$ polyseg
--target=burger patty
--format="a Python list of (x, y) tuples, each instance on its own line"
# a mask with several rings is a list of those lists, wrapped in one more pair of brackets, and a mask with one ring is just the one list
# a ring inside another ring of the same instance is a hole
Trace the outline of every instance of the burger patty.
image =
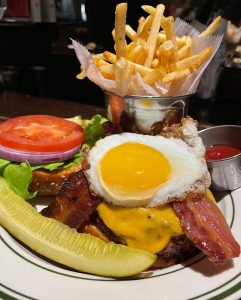
[(200, 252), (200, 250), (196, 248), (192, 242), (184, 235), (175, 235), (177, 236), (173, 236), (165, 248), (157, 254), (158, 258), (154, 264), (152, 265), (151, 269), (156, 269), (165, 268), (182, 262), (192, 257), (198, 253)]

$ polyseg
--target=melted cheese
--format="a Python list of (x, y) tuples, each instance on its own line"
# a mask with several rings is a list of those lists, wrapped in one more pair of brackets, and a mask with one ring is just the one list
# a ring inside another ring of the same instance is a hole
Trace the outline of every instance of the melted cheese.
[[(155, 254), (165, 248), (172, 236), (183, 233), (179, 220), (171, 206), (168, 204), (160, 207), (148, 208), (141, 207), (139, 208), (129, 208), (119, 207), (103, 202), (97, 208), (98, 214), (108, 228), (112, 230), (117, 236), (121, 238), (124, 243), (131, 247), (142, 249)], [(208, 188), (206, 191), (207, 196), (215, 203), (215, 198)]]
[(215, 199), (212, 193), (209, 189), (206, 189), (206, 193), (207, 197), (215, 203), (216, 203)]
[(152, 253), (156, 253), (162, 250), (168, 243), (173, 235), (182, 234), (182, 229), (179, 220), (170, 205), (165, 205), (161, 207), (149, 208), (126, 208), (114, 206), (106, 203), (101, 203), (97, 208), (98, 214), (108, 228), (118, 236), (130, 247), (142, 249)]

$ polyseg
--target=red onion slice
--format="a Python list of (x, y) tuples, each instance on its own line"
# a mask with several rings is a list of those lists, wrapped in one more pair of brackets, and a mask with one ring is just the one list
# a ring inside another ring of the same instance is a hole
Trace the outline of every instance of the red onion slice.
[(0, 157), (4, 158), (4, 159), (12, 161), (21, 162), (28, 161), (29, 163), (33, 163), (37, 164), (42, 163), (49, 163), (63, 161), (68, 159), (74, 156), (80, 149), (80, 147), (78, 146), (66, 151), (62, 152), (30, 152), (7, 148), (2, 146), (0, 146)]

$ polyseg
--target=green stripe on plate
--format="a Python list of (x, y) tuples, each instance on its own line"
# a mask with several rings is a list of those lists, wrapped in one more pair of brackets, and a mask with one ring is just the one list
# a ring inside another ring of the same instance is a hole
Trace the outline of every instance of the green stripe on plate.
[[(33, 298), (19, 292), (6, 286), (1, 283), (0, 282), (0, 286), (9, 291), (14, 293), (18, 295), (27, 298), (25, 299), (36, 300), (38, 299), (34, 298)], [(18, 300), (18, 298), (16, 298), (7, 294), (4, 292), (0, 290), (0, 297), (2, 297), (2, 299), (7, 300)]]
[(208, 299), (210, 300), (220, 300), (224, 299), (238, 291), (241, 290), (241, 282), (238, 283), (229, 289), (220, 294), (215, 296), (211, 298)]
[(0, 290), (0, 299), (7, 300), (18, 300), (18, 299), (6, 294)]

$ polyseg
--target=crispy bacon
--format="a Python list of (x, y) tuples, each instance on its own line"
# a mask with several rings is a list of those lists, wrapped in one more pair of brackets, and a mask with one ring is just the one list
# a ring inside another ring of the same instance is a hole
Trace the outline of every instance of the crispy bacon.
[(221, 262), (236, 257), (240, 255), (240, 246), (234, 238), (224, 217), (218, 207), (206, 196), (198, 200), (175, 201), (172, 205), (177, 215), (180, 219), (183, 229), (188, 238), (194, 243), (196, 247), (200, 249), (203, 253), (207, 255), (210, 261), (217, 262)]
[(80, 232), (84, 230), (85, 225), (88, 223), (93, 212), (95, 212), (97, 206), (101, 200), (97, 197), (91, 194), (89, 187), (89, 184), (83, 172), (84, 171), (79, 171), (68, 178), (63, 185), (60, 190), (56, 198), (51, 202), (49, 206), (42, 211), (42, 214), (47, 217), (53, 218), (67, 225), (72, 228), (76, 228)]

